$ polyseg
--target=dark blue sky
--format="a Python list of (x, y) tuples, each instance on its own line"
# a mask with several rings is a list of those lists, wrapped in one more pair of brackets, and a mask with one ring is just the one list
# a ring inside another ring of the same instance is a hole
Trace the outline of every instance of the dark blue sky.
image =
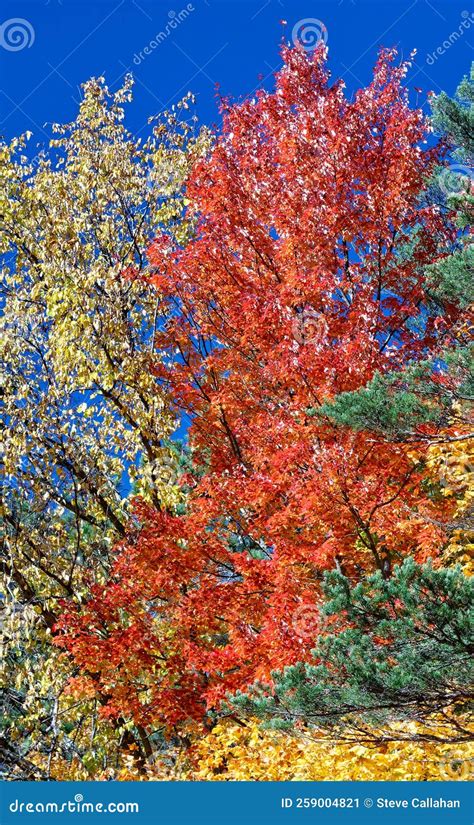
[[(105, 74), (108, 83), (115, 88), (126, 70), (131, 69), (137, 79), (135, 101), (127, 123), (133, 131), (146, 130), (146, 118), (179, 99), (188, 89), (197, 94), (199, 119), (211, 123), (216, 121), (215, 84), (219, 82), (222, 93), (237, 98), (250, 94), (260, 82), (271, 87), (273, 71), (279, 66), (279, 44), (283, 35), (289, 40), (296, 22), (310, 18), (319, 19), (327, 29), (330, 62), (334, 76), (344, 76), (349, 92), (367, 81), (379, 46), (397, 46), (405, 57), (416, 47), (418, 52), (408, 83), (410, 88), (421, 87), (419, 102), (425, 101), (428, 90), (453, 92), (461, 76), (467, 72), (474, 57), (474, 15), (471, 0), (273, 0), (192, 0), (192, 10), (166, 34), (166, 24), (187, 7), (187, 0), (27, 0), (3, 0), (0, 16), (0, 134), (7, 138), (30, 128), (40, 142), (45, 140), (45, 122), (72, 120), (77, 107), (78, 85), (92, 75)], [(31, 45), (13, 49), (9, 46), (7, 20), (19, 18), (26, 20)], [(142, 52), (160, 30), (167, 35), (138, 65), (134, 55)], [(443, 53), (432, 56), (439, 48)]]

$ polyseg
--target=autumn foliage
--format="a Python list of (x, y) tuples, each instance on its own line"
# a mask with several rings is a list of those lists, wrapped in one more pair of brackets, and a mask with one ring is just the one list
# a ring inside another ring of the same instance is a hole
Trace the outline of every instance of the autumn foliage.
[(90, 596), (79, 604), (66, 601), (58, 627), (58, 643), (72, 655), (83, 676), (68, 688), (77, 695), (105, 695), (102, 714), (185, 734), (201, 723), (210, 728), (226, 694), (258, 680), (270, 680), (271, 670), (309, 658), (318, 633), (317, 616), (323, 572), (336, 567), (353, 579), (378, 569), (388, 578), (394, 565), (410, 554), (419, 562), (439, 555), (456, 502), (428, 494), (425, 459), (433, 426), (422, 424), (416, 445), (386, 439), (368, 430), (341, 428), (319, 410), (340, 393), (359, 389), (374, 377), (438, 355), (455, 333), (460, 311), (457, 303), (431, 301), (426, 267), (447, 254), (457, 232), (438, 204), (424, 195), (427, 184), (442, 156), (427, 145), (427, 123), (421, 111), (410, 108), (403, 82), (406, 69), (391, 51), (381, 52), (371, 83), (349, 100), (340, 81), (331, 84), (322, 48), (311, 54), (285, 48), (274, 91), (234, 105), (222, 101), (223, 127), (209, 153), (194, 166), (187, 184), (188, 213), (196, 228), (188, 244), (164, 230), (148, 250), (149, 272), (135, 277), (150, 280), (161, 297), (152, 371), (175, 414), (189, 423), (190, 456), (180, 478), (185, 504), (159, 508), (139, 498), (127, 536), (118, 547), (107, 583), (91, 585)]

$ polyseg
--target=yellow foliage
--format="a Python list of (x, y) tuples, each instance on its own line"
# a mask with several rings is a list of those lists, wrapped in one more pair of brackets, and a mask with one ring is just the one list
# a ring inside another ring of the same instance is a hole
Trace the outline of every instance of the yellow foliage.
[(443, 560), (445, 564), (459, 563), (463, 565), (466, 574), (474, 573), (472, 563), (474, 547), (474, 531), (472, 527), (472, 510), (474, 503), (474, 438), (463, 438), (461, 429), (459, 435), (459, 440), (441, 442), (431, 445), (428, 451), (427, 465), (433, 480), (437, 481), (440, 487), (441, 494), (446, 498), (455, 499), (456, 507), (448, 544), (443, 554)]
[(330, 742), (313, 738), (293, 737), (286, 734), (261, 730), (255, 721), (242, 726), (223, 722), (215, 727), (212, 732), (193, 746), (178, 778), (194, 780), (314, 781), (347, 780), (446, 780), (467, 779), (471, 771), (473, 751), (469, 745), (442, 745), (420, 742), (388, 742), (381, 746), (370, 746)]
[[(66, 778), (83, 778), (70, 772), (79, 753), (88, 776), (108, 765), (121, 744), (112, 727), (101, 720), (83, 735), (95, 712), (87, 704), (90, 694), (64, 708), (63, 693), (72, 668), (50, 643), (59, 613), (58, 598), (83, 600), (91, 584), (106, 581), (116, 540), (125, 534), (131, 513), (130, 489), (158, 507), (174, 508), (182, 502), (177, 455), (165, 446), (177, 423), (165, 391), (151, 369), (162, 357), (155, 349), (155, 334), (163, 321), (160, 295), (149, 278), (146, 250), (159, 229), (169, 227), (180, 244), (194, 231), (184, 203), (183, 185), (195, 161), (208, 149), (209, 134), (175, 111), (161, 113), (146, 141), (131, 136), (124, 124), (125, 106), (132, 98), (132, 78), (127, 76), (118, 92), (110, 92), (102, 77), (86, 83), (75, 121), (52, 127), (54, 138), (32, 163), (25, 156), (28, 134), (7, 144), (0, 139), (0, 277), (4, 299), (0, 324), (0, 358), (8, 366), (0, 375), (3, 412), (0, 521), (2, 550), (0, 681), (10, 690), (4, 702), (5, 738), (23, 743), (22, 754), (30, 760), (36, 752), (47, 776), (62, 767)], [(187, 95), (175, 109), (188, 109), (192, 98)]]

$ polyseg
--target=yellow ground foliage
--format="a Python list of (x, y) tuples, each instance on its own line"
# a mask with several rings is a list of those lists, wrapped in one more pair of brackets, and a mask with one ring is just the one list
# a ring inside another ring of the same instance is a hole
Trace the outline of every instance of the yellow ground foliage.
[(195, 744), (187, 758), (188, 766), (182, 765), (178, 776), (168, 778), (227, 781), (234, 780), (277, 781), (380, 780), (467, 780), (472, 774), (474, 752), (471, 745), (436, 745), (431, 743), (391, 742), (372, 747), (355, 744), (337, 743), (290, 737), (286, 734), (261, 730), (255, 721), (242, 726), (231, 723), (219, 723), (212, 732)]
[[(122, 752), (118, 760), (90, 774), (79, 759), (65, 760), (55, 756), (48, 767), (51, 779), (66, 780), (84, 780), (88, 779), (130, 781), (359, 781), (466, 781), (474, 777), (474, 751), (471, 743), (459, 745), (418, 742), (387, 742), (383, 745), (371, 746), (289, 736), (283, 733), (263, 731), (254, 720), (242, 725), (223, 721), (214, 728), (211, 733), (194, 741), (190, 748), (167, 750), (139, 773), (131, 752), (128, 756)], [(46, 771), (47, 756), (35, 754), (32, 760), (41, 770)]]

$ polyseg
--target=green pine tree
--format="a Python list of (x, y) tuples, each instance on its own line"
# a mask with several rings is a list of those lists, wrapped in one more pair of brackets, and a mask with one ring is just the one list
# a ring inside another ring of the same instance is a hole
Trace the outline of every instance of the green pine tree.
[[(272, 674), (273, 686), (256, 683), (248, 692), (231, 696), (230, 703), (240, 715), (260, 718), (269, 727), (293, 731), (302, 726), (325, 731), (331, 739), (350, 741), (426, 740), (455, 743), (473, 740), (472, 711), (474, 704), (474, 580), (464, 575), (459, 567), (435, 569), (431, 564), (419, 565), (408, 558), (387, 580), (378, 572), (354, 585), (337, 570), (326, 574), (324, 585), (326, 602), (322, 612), (327, 632), (320, 635), (321, 623), (315, 631), (314, 663), (299, 663)], [(401, 723), (422, 722), (416, 729)]]
[(459, 86), (453, 99), (442, 93), (434, 99), (432, 104), (433, 114), (432, 122), (435, 130), (446, 138), (451, 145), (455, 147), (452, 152), (453, 164), (438, 174), (438, 183), (447, 200), (448, 206), (456, 211), (457, 223), (461, 231), (457, 247), (449, 257), (431, 267), (430, 273), (437, 296), (442, 300), (456, 300), (465, 308), (474, 301), (474, 245), (470, 227), (473, 221), (474, 207), (474, 63), (469, 78), (465, 77)]

